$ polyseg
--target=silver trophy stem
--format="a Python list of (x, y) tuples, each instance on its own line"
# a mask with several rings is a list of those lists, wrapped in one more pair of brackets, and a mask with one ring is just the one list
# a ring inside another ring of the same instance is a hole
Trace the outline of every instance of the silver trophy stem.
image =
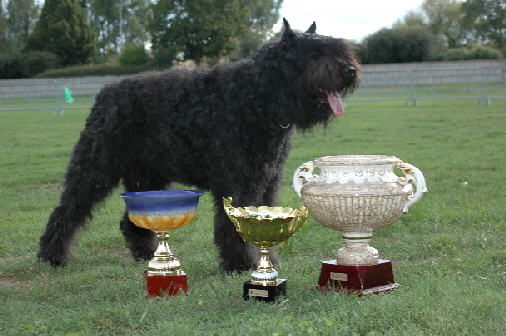
[(375, 265), (379, 263), (379, 257), (378, 250), (368, 245), (373, 236), (372, 232), (344, 232), (343, 236), (346, 246), (338, 250), (337, 257), (337, 263), (345, 265)]

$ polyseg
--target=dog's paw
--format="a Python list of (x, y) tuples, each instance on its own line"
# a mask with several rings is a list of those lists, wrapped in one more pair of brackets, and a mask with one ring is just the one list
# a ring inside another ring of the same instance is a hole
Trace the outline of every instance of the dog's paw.
[(154, 251), (150, 251), (152, 250), (149, 251), (139, 252), (134, 253), (134, 260), (137, 262), (143, 261), (147, 261), (151, 260), (154, 256)]
[(66, 260), (61, 260), (57, 258), (51, 258), (37, 255), (38, 261), (41, 262), (49, 262), (51, 266), (56, 267), (64, 267), (68, 265), (68, 261)]

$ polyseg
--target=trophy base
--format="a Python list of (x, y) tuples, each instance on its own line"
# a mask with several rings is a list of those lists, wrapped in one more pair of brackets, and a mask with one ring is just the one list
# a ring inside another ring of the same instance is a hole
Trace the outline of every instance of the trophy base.
[(328, 290), (343, 291), (360, 296), (371, 294), (376, 294), (393, 290), (401, 286), (394, 281), (391, 261), (380, 259), (378, 264), (374, 265), (346, 265), (338, 264), (336, 260), (324, 261), (323, 262), (318, 285), (314, 287), (318, 290)]
[(155, 297), (167, 297), (181, 295), (187, 295), (188, 288), (187, 281), (187, 276), (182, 270), (180, 275), (148, 275), (148, 271), (144, 271), (144, 277), (145, 275), (147, 293), (146, 298)]
[(244, 300), (248, 300), (254, 298), (259, 301), (268, 302), (274, 302), (281, 301), (285, 298), (286, 294), (286, 289), (287, 283), (286, 279), (279, 279), (277, 285), (273, 285), (267, 286), (254, 284), (250, 281), (246, 281), (243, 286), (243, 296)]

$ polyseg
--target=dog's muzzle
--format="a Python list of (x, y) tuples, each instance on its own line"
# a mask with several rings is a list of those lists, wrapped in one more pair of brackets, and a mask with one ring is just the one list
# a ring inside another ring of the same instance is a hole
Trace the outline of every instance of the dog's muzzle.
[(348, 90), (353, 89), (351, 88), (355, 86), (354, 84), (356, 80), (356, 76), (357, 72), (355, 68), (353, 66), (347, 65), (341, 70), (338, 82), (338, 86), (337, 91), (342, 94), (342, 97), (346, 95)]
[(349, 65), (345, 67), (342, 72), (343, 82), (344, 86), (348, 86), (352, 84), (355, 79), (356, 74), (356, 70), (353, 66), (349, 66)]

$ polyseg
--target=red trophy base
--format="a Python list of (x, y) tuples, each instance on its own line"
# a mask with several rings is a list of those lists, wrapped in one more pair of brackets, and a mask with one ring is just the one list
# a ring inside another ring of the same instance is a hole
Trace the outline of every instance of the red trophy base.
[(144, 275), (146, 280), (147, 298), (152, 297), (160, 297), (182, 295), (187, 295), (188, 288), (187, 281), (187, 275), (183, 271), (178, 275), (148, 275), (148, 271), (144, 271)]
[(314, 287), (318, 290), (326, 290), (345, 291), (351, 294), (355, 294), (359, 296), (370, 294), (376, 294), (383, 292), (390, 291), (401, 286), (394, 281), (391, 262), (388, 260), (380, 260), (378, 264), (374, 265), (344, 265), (338, 264), (336, 260), (324, 261), (323, 262), (318, 285)]

